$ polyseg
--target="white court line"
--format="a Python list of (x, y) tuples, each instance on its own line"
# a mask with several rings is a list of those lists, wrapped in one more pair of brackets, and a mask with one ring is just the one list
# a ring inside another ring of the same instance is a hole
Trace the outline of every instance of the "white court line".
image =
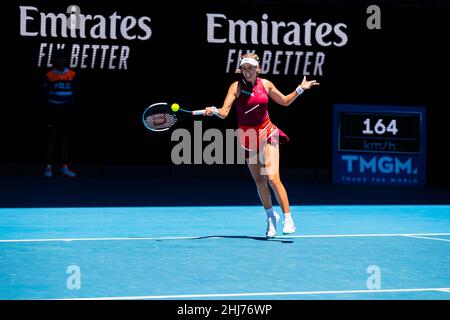
[[(65, 238), (43, 239), (1, 239), (0, 243), (9, 243), (32, 242), (60, 242), (83, 241), (122, 241), (157, 240), (175, 240), (198, 239), (215, 239), (231, 237), (236, 237), (233, 235), (223, 235), (221, 236), (184, 236), (162, 237), (116, 237), (94, 238)], [(278, 236), (270, 239), (280, 239), (303, 238), (341, 238), (364, 237), (416, 237), (423, 236), (421, 237), (432, 236), (450, 236), (450, 233), (417, 233), (413, 234), (346, 234), (324, 235), (304, 235)], [(243, 236), (241, 237), (256, 238), (266, 238), (261, 236)]]
[(426, 239), (438, 241), (441, 241), (450, 242), (450, 239), (446, 239), (436, 238), (428, 237), (416, 235), (405, 235), (405, 237), (415, 238)]
[(17, 242), (61, 242), (84, 241), (124, 241), (135, 240), (133, 241), (140, 240), (175, 240), (192, 239), (196, 239), (200, 237), (189, 236), (184, 237), (144, 237), (140, 238), (138, 237), (133, 238), (129, 237), (123, 237), (89, 238), (63, 238), (57, 239), (59, 238), (51, 239), (14, 239), (0, 240), (0, 243)]
[(304, 295), (338, 294), (351, 294), (374, 293), (388, 293), (411, 292), (428, 292), (432, 291), (445, 292), (450, 292), (450, 288), (414, 288), (410, 289), (391, 289), (369, 290), (354, 290), (332, 291), (308, 291), (286, 292), (245, 293), (214, 294), (196, 294), (174, 295), (160, 295), (138, 296), (107, 297), (87, 298), (81, 298), (59, 299), (62, 300), (120, 300), (153, 299), (176, 299), (199, 298), (212, 298), (235, 297), (275, 296)]

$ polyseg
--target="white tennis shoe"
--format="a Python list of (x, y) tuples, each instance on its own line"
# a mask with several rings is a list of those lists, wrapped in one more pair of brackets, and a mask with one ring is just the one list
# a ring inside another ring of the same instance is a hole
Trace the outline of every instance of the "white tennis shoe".
[(52, 178), (53, 174), (52, 171), (52, 167), (51, 165), (47, 165), (44, 172), (44, 177), (48, 178)]
[(66, 166), (63, 166), (60, 171), (62, 176), (65, 177), (73, 178), (78, 176)]
[(266, 237), (274, 237), (276, 234), (276, 226), (280, 218), (280, 217), (275, 211), (274, 214), (272, 217), (268, 217), (267, 220), (267, 224)]
[(296, 229), (295, 225), (291, 216), (287, 217), (286, 216), (283, 222), (283, 233), (286, 234), (295, 233)]

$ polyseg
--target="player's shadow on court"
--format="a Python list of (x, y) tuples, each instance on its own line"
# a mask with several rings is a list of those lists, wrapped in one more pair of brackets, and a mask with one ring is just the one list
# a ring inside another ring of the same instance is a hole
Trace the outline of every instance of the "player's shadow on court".
[(227, 235), (229, 236), (204, 236), (200, 237), (192, 238), (192, 240), (197, 240), (215, 238), (221, 238), (228, 239), (226, 238), (235, 239), (250, 239), (260, 241), (269, 241), (274, 242), (289, 243), (293, 243), (293, 241), (291, 240), (282, 239), (278, 238), (272, 238), (253, 236), (233, 236)]

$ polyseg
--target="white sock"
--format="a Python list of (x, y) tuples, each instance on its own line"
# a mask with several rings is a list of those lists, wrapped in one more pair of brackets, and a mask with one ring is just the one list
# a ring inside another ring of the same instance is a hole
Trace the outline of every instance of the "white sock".
[(290, 212), (286, 212), (285, 214), (284, 212), (284, 218), (287, 219), (292, 219), (291, 214)]
[(274, 217), (274, 212), (273, 207), (269, 207), (271, 208), (265, 209), (265, 210), (268, 218), (273, 217)]

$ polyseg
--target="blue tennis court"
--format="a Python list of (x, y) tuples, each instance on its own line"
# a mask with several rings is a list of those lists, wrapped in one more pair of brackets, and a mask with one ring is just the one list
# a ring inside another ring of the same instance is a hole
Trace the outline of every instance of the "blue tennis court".
[(264, 233), (266, 223), (260, 206), (110, 207), (68, 208), (0, 208), (0, 299), (372, 299), (450, 299), (450, 205), (305, 205), (291, 207), (297, 226), (296, 234), (266, 239)]

